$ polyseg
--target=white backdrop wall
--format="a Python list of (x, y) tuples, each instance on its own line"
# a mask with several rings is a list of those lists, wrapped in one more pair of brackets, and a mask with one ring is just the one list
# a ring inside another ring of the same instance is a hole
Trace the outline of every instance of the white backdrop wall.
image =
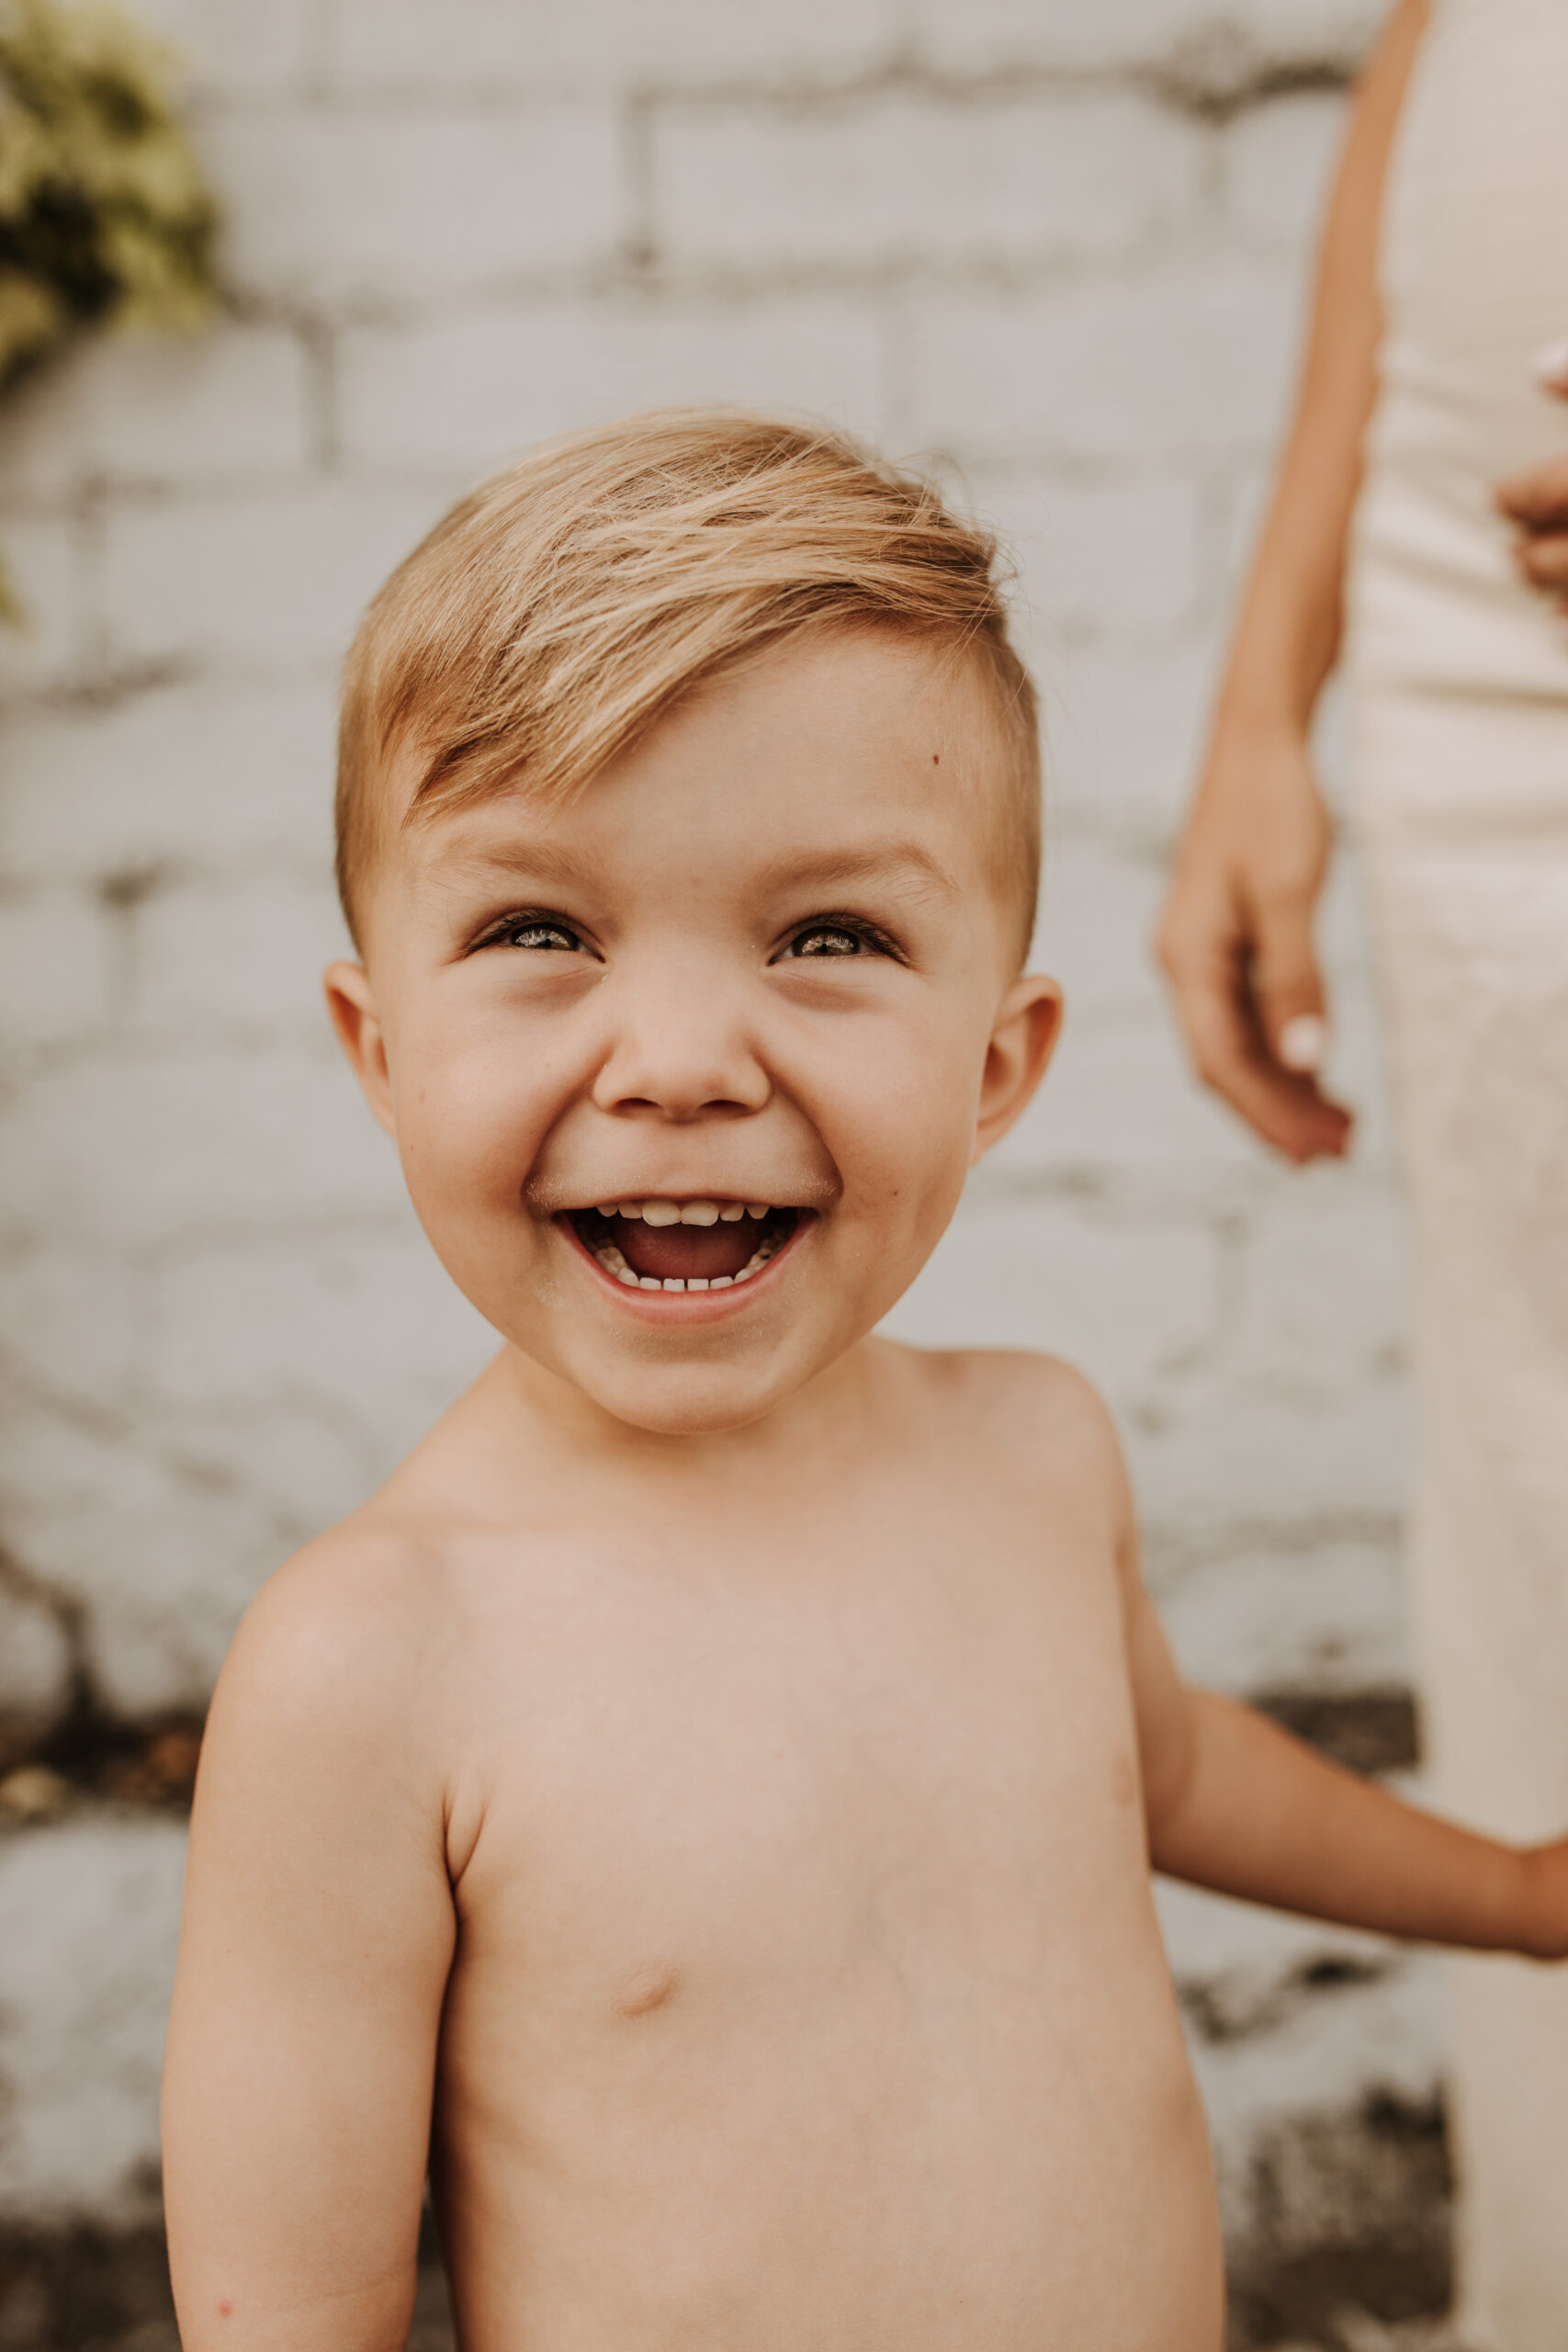
[[(1150, 1570), (1190, 1670), (1228, 1689), (1352, 1698), (1404, 1680), (1394, 1536), (1404, 1478), (1401, 1262), (1352, 876), (1346, 872), (1328, 919), (1342, 1081), (1365, 1111), (1354, 1162), (1301, 1177), (1273, 1167), (1186, 1078), (1151, 971), (1146, 937), (1298, 341), (1304, 258), (1370, 8), (1309, 0), (141, 0), (186, 51), (197, 139), (226, 209), (227, 313), (204, 337), (87, 349), (0, 418), (0, 540), (33, 624), (3, 648), (0, 961), (8, 1132), (0, 1194), (6, 1392), (0, 1699), (41, 1722), (81, 1687), (111, 1716), (200, 1708), (247, 1597), (294, 1544), (354, 1505), (486, 1354), (487, 1334), (434, 1267), (324, 1025), (316, 976), (341, 939), (328, 877), (333, 670), (365, 596), (457, 492), (535, 437), (653, 402), (722, 398), (821, 411), (904, 455), (931, 455), (1019, 551), (1021, 619), (1046, 698), (1051, 858), (1037, 954), (1066, 980), (1071, 1013), (1057, 1070), (1024, 1126), (977, 1176), (956, 1228), (894, 1323), (909, 1336), (1056, 1347), (1100, 1379), (1122, 1419), (1147, 1524)], [(179, 1875), (177, 1826), (93, 1809), (0, 1843), (0, 2202), (12, 2213), (141, 2211), (154, 2148), (152, 2095)], [(1348, 2116), (1379, 2089), (1420, 2103), (1437, 2081), (1431, 1978), (1403, 1958), (1186, 1897), (1169, 1910), (1239, 2238), (1290, 2120)]]

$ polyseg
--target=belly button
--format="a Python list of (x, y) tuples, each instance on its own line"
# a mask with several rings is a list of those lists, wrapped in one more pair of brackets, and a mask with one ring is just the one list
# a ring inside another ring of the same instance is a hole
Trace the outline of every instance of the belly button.
[(675, 1969), (664, 1964), (651, 1964), (639, 1970), (626, 1980), (618, 1997), (617, 2007), (623, 2015), (632, 2018), (646, 2014), (668, 2002), (676, 1989), (678, 1979)]

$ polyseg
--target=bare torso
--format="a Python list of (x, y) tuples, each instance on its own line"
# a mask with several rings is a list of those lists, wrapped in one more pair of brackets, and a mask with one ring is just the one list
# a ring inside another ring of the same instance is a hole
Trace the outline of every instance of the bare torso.
[[(1216, 2352), (1221, 2328), (1217, 2230), (1206, 2145), (1150, 1897), (1109, 1482), (1074, 1462), (1078, 1408), (1064, 1374), (1059, 1430), (1037, 1367), (1022, 1414), (997, 1407), (1007, 1367), (899, 1356), (900, 1490), (895, 1507), (876, 1470), (736, 1518), (689, 1529), (657, 1507), (621, 1545), (575, 1540), (570, 1498), (554, 1498), (525, 1545), (499, 1531), (465, 1539), (444, 1633), (464, 1750), (447, 1838), (459, 1920), (438, 2064), (434, 2175), (465, 2352), (750, 2352), (964, 2346), (964, 2352)], [(1032, 1414), (1042, 1442), (1016, 1442)]]

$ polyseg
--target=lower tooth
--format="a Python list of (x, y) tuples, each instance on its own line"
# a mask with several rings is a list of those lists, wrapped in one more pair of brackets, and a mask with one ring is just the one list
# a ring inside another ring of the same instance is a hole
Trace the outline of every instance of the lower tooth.
[(666, 1291), (684, 1292), (686, 1285), (683, 1278), (663, 1278), (662, 1288)]
[(706, 1291), (709, 1286), (709, 1282), (703, 1278), (687, 1278), (685, 1286), (688, 1291)]
[(615, 1278), (622, 1283), (633, 1287), (639, 1286), (639, 1278), (627, 1265), (616, 1271)]
[(735, 1278), (730, 1276), (711, 1278), (708, 1285), (709, 1289), (732, 1286)]
[(637, 1278), (639, 1286), (652, 1290), (661, 1290), (663, 1286), (660, 1278), (642, 1276)]

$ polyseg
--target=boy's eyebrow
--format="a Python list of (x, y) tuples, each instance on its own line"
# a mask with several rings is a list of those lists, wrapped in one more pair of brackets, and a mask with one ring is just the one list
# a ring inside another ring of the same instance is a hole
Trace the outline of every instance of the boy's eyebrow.
[(919, 841), (901, 839), (834, 849), (808, 850), (778, 857), (763, 868), (763, 878), (768, 888), (828, 889), (837, 885), (880, 881), (918, 892), (931, 886), (947, 897), (957, 897), (957, 885), (941, 864)]
[[(785, 853), (763, 865), (759, 878), (765, 891), (830, 889), (876, 880), (914, 896), (931, 888), (951, 899), (959, 895), (954, 879), (923, 844), (913, 839), (897, 838), (852, 845)], [(595, 878), (593, 862), (565, 844), (534, 842), (457, 846), (449, 854), (451, 865), (479, 874), (525, 875), (546, 884), (587, 884)]]
[(523, 843), (500, 842), (491, 845), (479, 842), (450, 847), (441, 861), (446, 867), (469, 871), (476, 876), (523, 875), (547, 884), (583, 884), (593, 878), (592, 862), (568, 846), (529, 842)]

